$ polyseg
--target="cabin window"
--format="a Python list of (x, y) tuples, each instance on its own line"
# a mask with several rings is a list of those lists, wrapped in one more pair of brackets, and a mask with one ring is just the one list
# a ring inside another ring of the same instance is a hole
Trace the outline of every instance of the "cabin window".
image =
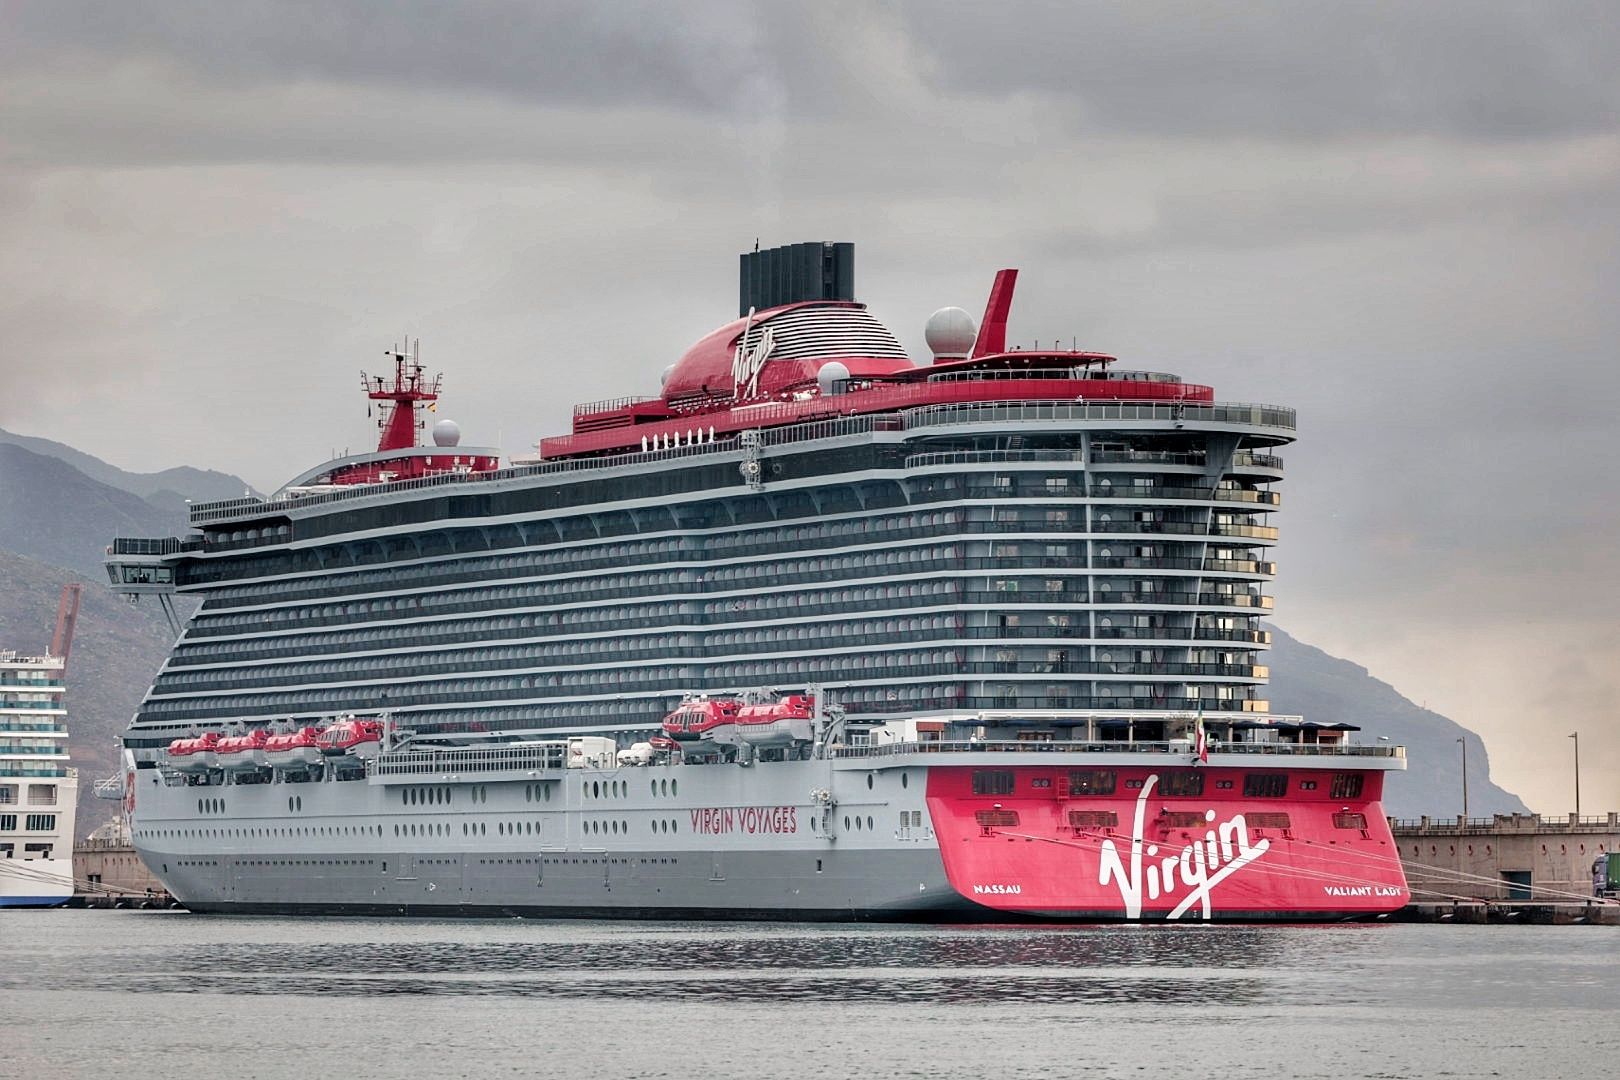
[(1246, 813), (1245, 820), (1248, 826), (1255, 829), (1272, 829), (1285, 831), (1291, 829), (1291, 820), (1289, 814), (1277, 812)]
[(1071, 795), (1112, 795), (1116, 789), (1116, 772), (1112, 770), (1072, 770), (1069, 775), (1069, 789)]
[(1363, 773), (1334, 773), (1332, 780), (1330, 794), (1333, 799), (1353, 799), (1362, 797), (1364, 782)]
[(1204, 791), (1204, 773), (1189, 770), (1178, 772), (1171, 772), (1164, 774), (1161, 780), (1161, 794), (1168, 796), (1193, 797), (1202, 795)]
[(975, 819), (979, 826), (983, 828), (1014, 826), (1019, 825), (1019, 813), (1013, 810), (998, 809), (994, 810), (983, 810), (975, 812)]
[(1204, 813), (1199, 811), (1181, 812), (1165, 812), (1160, 814), (1160, 822), (1165, 828), (1176, 829), (1201, 828), (1207, 823)]
[(972, 775), (972, 793), (976, 795), (1008, 795), (1014, 792), (1014, 775), (1011, 771), (997, 770), (975, 770)]
[(1367, 827), (1367, 819), (1365, 814), (1357, 812), (1340, 812), (1333, 815), (1333, 820), (1335, 828), (1365, 830)]
[(1088, 810), (1072, 810), (1067, 813), (1070, 827), (1077, 830), (1092, 828), (1114, 828), (1118, 826), (1118, 815), (1116, 811)]
[(1273, 773), (1252, 773), (1245, 776), (1243, 793), (1246, 798), (1281, 798), (1287, 794), (1287, 774)]

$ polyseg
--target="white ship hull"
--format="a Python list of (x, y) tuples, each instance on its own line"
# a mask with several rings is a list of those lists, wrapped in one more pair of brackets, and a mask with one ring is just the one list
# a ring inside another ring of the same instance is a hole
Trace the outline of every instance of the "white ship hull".
[(50, 907), (63, 905), (73, 896), (72, 858), (49, 858), (45, 859), (10, 859), (0, 863), (0, 907)]

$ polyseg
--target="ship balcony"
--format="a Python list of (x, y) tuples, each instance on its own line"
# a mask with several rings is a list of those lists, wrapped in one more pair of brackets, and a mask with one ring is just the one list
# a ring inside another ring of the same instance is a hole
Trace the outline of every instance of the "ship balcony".
[(15, 735), (22, 735), (46, 737), (66, 736), (70, 733), (65, 726), (52, 722), (32, 723), (24, 722), (15, 717), (0, 717), (0, 736)]
[(1281, 497), (1279, 492), (1244, 489), (1146, 485), (1117, 485), (1101, 482), (1090, 486), (1091, 497), (1126, 503), (1168, 501), (1239, 502), (1276, 507), (1280, 505)]
[(1227, 573), (1266, 576), (1273, 576), (1277, 573), (1276, 562), (1257, 560), (1205, 559), (1183, 559), (1168, 557), (1099, 555), (1091, 559), (1091, 570), (1112, 569), (1175, 570), (1211, 573)]
[(1236, 642), (1270, 646), (1272, 639), (1270, 631), (1254, 629), (1227, 629), (1190, 627), (1122, 626), (1099, 625), (1094, 635), (1100, 639), (1158, 640), (1188, 640), (1196, 642)]

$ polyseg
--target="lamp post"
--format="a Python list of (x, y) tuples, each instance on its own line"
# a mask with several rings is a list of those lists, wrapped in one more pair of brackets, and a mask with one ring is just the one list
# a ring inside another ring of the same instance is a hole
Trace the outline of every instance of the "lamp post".
[(1580, 817), (1580, 782), (1579, 748), (1578, 731), (1568, 735), (1574, 742), (1575, 814), (1578, 821)]
[(1464, 738), (1460, 737), (1455, 740), (1461, 748), (1462, 772), (1462, 815), (1465, 823), (1468, 817), (1468, 781), (1466, 743)]

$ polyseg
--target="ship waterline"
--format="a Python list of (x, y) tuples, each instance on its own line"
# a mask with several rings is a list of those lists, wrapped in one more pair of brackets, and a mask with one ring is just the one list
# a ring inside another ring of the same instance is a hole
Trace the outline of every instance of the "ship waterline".
[[(120, 592), (201, 600), (125, 735), (127, 805), (137, 848), (175, 895), (197, 910), (494, 912), (800, 918), (1327, 918), (1388, 912), (1407, 895), (1380, 803), (1384, 771), (1405, 767), (1398, 747), (1350, 745), (1347, 726), (1271, 715), (1263, 695), (1274, 512), (1294, 415), (1281, 407), (1225, 404), (1173, 375), (1118, 371), (1107, 354), (1005, 348), (1013, 274), (999, 275), (981, 330), (957, 312), (930, 321), (933, 365), (912, 365), (887, 330), (851, 299), (853, 253), (816, 245), (781, 257), (826, 261), (821, 277), (745, 270), (742, 316), (696, 345), (665, 375), (663, 396), (580, 406), (571, 435), (541, 442), (542, 458), (505, 466), (440, 422), (433, 447), (415, 446), (416, 414), (439, 390), (403, 349), (367, 393), (385, 406), (378, 451), (312, 469), (275, 496), (193, 507), (190, 538), (116, 540), (107, 567)], [(804, 689), (789, 714), (754, 725), (737, 692), (767, 686)], [(341, 713), (385, 718), (381, 735), (341, 721)]]

